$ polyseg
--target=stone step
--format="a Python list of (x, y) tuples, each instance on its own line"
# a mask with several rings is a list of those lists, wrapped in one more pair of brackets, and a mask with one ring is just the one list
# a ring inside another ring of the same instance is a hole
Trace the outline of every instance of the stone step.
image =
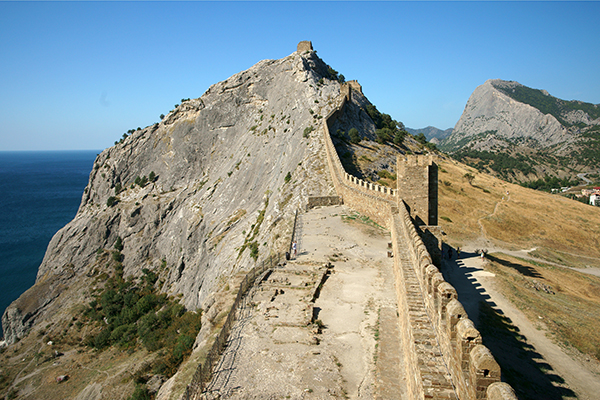
[(426, 398), (443, 399), (451, 399), (456, 397), (448, 370), (446, 366), (435, 334), (435, 330), (428, 316), (420, 285), (407, 249), (402, 246), (395, 255), (400, 261), (404, 278), (404, 283), (408, 307), (408, 318), (412, 329), (414, 345), (417, 356), (418, 367), (421, 377)]

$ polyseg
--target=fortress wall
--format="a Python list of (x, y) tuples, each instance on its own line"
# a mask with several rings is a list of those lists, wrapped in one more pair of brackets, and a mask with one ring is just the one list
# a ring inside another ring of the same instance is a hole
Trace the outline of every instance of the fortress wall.
[(343, 204), (340, 196), (312, 196), (308, 198), (307, 209), (323, 206), (327, 206), (338, 205)]
[[(345, 171), (331, 138), (329, 130), (329, 126), (340, 114), (346, 102), (350, 101), (352, 88), (357, 86), (361, 86), (352, 81), (343, 85), (342, 83), (340, 104), (325, 117), (323, 125), (323, 136), (328, 157), (328, 163), (337, 193), (344, 198), (344, 202), (351, 201), (355, 198), (359, 201), (362, 201), (379, 198), (394, 203), (396, 202), (396, 190), (370, 182), (365, 181), (349, 174)], [(387, 226), (387, 223), (378, 222), (383, 226)], [(360, 193), (368, 195), (365, 199)], [(344, 193), (348, 195), (348, 200), (344, 197)]]
[[(487, 391), (488, 387), (501, 379), (501, 370), (491, 353), (482, 343), (481, 336), (457, 299), (457, 293), (453, 286), (446, 282), (436, 266), (432, 265), (431, 258), (418, 234), (406, 207), (398, 206), (399, 218), (394, 224), (403, 223), (406, 231), (407, 240), (402, 245), (407, 246), (409, 250), (429, 317), (435, 329), (436, 335), (446, 362), (452, 376), (453, 384), (460, 399), (488, 399)], [(509, 397), (494, 397), (494, 399), (512, 399), (508, 393), (512, 391), (505, 389), (493, 391), (494, 396), (504, 394)], [(400, 230), (395, 226), (393, 230)], [(394, 254), (398, 254), (395, 249)]]
[[(404, 315), (399, 315), (399, 327), (401, 339), (401, 354), (405, 355), (404, 366), (405, 364), (406, 386), (406, 394), (409, 399), (424, 399), (423, 382), (418, 367), (418, 361), (414, 343), (413, 329), (408, 318)], [(396, 208), (391, 216), (392, 220), (390, 226), (393, 254), (395, 255), (394, 262), (394, 267), (395, 285), (399, 312), (410, 309), (407, 295), (403, 270), (400, 266), (400, 261), (398, 255), (400, 254), (399, 247), (403, 245), (406, 240), (400, 225), (402, 222)]]
[[(368, 216), (379, 224), (390, 229), (393, 241), (396, 287), (400, 314), (399, 321), (403, 354), (406, 354), (407, 392), (409, 398), (422, 399), (426, 398), (441, 399), (455, 398), (455, 392), (461, 400), (487, 399), (492, 400), (515, 400), (516, 396), (510, 386), (500, 382), (501, 373), (500, 368), (489, 350), (481, 344), (481, 336), (457, 299), (456, 290), (447, 282), (432, 262), (432, 258), (416, 229), (404, 201), (398, 201), (399, 192), (363, 181), (346, 173), (330, 136), (329, 125), (338, 116), (351, 95), (351, 86), (342, 87), (342, 94), (339, 106), (330, 112), (322, 125), (329, 170), (337, 193), (349, 207)], [(445, 364), (450, 373), (453, 389), (443, 382), (443, 377), (433, 379), (435, 369), (419, 358), (415, 336), (423, 333), (416, 332), (411, 319), (413, 305), (409, 303), (406, 281), (400, 258), (400, 247), (406, 249), (414, 270), (427, 314), (435, 332), (436, 339), (441, 349)]]

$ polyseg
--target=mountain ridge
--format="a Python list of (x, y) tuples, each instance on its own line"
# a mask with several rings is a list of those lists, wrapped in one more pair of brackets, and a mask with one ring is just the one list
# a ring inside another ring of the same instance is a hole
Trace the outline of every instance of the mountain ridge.
[(600, 149), (600, 106), (576, 101), (567, 101), (555, 98), (545, 91), (529, 88), (517, 82), (491, 79), (476, 88), (470, 97), (461, 116), (451, 135), (440, 144), (441, 149), (452, 154), (459, 159), (482, 170), (511, 181), (531, 181), (547, 175), (575, 179), (576, 173), (591, 171), (600, 160), (600, 154), (595, 150)]
[(297, 52), (278, 60), (263, 60), (248, 69), (210, 87), (200, 98), (187, 100), (168, 113), (161, 122), (136, 131), (97, 156), (76, 217), (53, 237), (39, 269), (35, 285), (9, 307), (1, 318), (7, 343), (13, 343), (33, 326), (69, 304), (83, 302), (91, 297), (90, 289), (73, 294), (69, 289), (77, 281), (94, 283), (101, 274), (110, 273), (98, 260), (99, 249), (111, 249), (118, 238), (122, 239), (124, 276), (138, 277), (144, 267), (159, 275), (158, 285), (161, 291), (171, 295), (181, 294), (183, 304), (189, 309), (205, 308), (208, 295), (218, 286), (221, 275), (230, 275), (272, 252), (284, 252), (290, 217), (311, 195), (332, 193), (333, 188), (328, 180), (318, 135), (313, 132), (340, 93), (340, 84), (331, 74), (327, 65), (313, 51)]
[(405, 127), (406, 131), (414, 136), (419, 133), (423, 133), (428, 141), (430, 141), (435, 144), (437, 144), (441, 142), (449, 136), (452, 132), (454, 128), (450, 128), (443, 130), (432, 126), (428, 126), (424, 128), (416, 129)]

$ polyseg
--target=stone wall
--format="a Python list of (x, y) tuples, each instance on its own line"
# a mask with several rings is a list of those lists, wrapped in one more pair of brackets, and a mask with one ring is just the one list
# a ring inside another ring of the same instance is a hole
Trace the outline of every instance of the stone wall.
[[(457, 294), (453, 286), (446, 282), (437, 267), (432, 264), (432, 260), (405, 207), (398, 207), (399, 217), (392, 228), (393, 232), (400, 232), (405, 231), (404, 237), (396, 233), (395, 245), (408, 248), (409, 254), (420, 288), (427, 314), (432, 324), (446, 364), (452, 377), (452, 382), (460, 399), (485, 399), (488, 386), (495, 382), (499, 382), (501, 378), (500, 368), (489, 350), (482, 343), (481, 336), (457, 299)], [(395, 270), (403, 270), (399, 259), (395, 259)], [(400, 250), (394, 248), (394, 254), (398, 254)]]
[(302, 53), (307, 51), (311, 51), (313, 50), (312, 43), (311, 41), (302, 41), (298, 43), (297, 48), (297, 52)]
[(432, 155), (417, 155), (413, 156), (397, 155), (397, 184), (398, 196), (404, 201), (408, 208), (411, 216), (419, 225), (437, 225), (438, 221), (437, 214), (437, 194), (438, 188), (437, 165), (434, 163)]
[(347, 84), (343, 84), (339, 104), (333, 111), (328, 114), (322, 126), (326, 152), (330, 172), (337, 194), (343, 199), (343, 203), (358, 211), (367, 215), (376, 222), (383, 226), (388, 227), (388, 221), (391, 207), (396, 203), (396, 190), (359, 179), (347, 173), (343, 167), (330, 135), (329, 126), (338, 116), (351, 95), (351, 86)]
[[(432, 256), (415, 227), (415, 221), (421, 219), (416, 225), (437, 225), (437, 168), (431, 159), (416, 157), (399, 162), (398, 189), (394, 190), (357, 179), (345, 171), (334, 146), (329, 131), (329, 126), (337, 117), (346, 103), (351, 100), (352, 90), (360, 90), (360, 85), (343, 84), (339, 104), (327, 117), (322, 125), (329, 170), (337, 193), (346, 205), (366, 215), (391, 231), (394, 253), (394, 265), (399, 311), (402, 349), (405, 359), (408, 397), (416, 399), (450, 399), (473, 400), (477, 399), (500, 400), (515, 400), (516, 396), (510, 386), (500, 382), (501, 370), (490, 352), (482, 343), (481, 336), (457, 299), (456, 290), (445, 280), (433, 262)], [(410, 205), (418, 218), (411, 217), (406, 200)], [(439, 239), (433, 248), (441, 248)], [(413, 191), (420, 192), (417, 197)], [(440, 256), (436, 251), (434, 258)], [(437, 236), (431, 230), (432, 237)]]
[(309, 209), (322, 206), (326, 206), (339, 205), (343, 204), (341, 196), (311, 196), (308, 198), (307, 209)]

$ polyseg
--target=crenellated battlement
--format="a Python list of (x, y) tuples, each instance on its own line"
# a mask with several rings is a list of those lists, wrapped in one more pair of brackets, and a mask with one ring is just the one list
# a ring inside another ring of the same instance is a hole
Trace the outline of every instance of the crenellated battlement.
[(363, 91), (358, 82), (342, 84), (337, 107), (329, 113), (322, 126), (329, 169), (337, 194), (346, 205), (368, 216), (391, 231), (401, 335), (402, 353), (407, 356), (404, 360), (408, 398), (414, 399), (517, 400), (513, 390), (508, 384), (500, 382), (501, 374), (500, 368), (488, 348), (483, 345), (481, 336), (458, 300), (455, 288), (444, 279), (432, 257), (432, 248), (436, 259), (440, 256), (436, 251), (440, 243), (427, 247), (421, 236), (437, 227), (438, 187), (437, 166), (432, 155), (402, 155), (397, 157), (397, 189), (392, 189), (358, 179), (345, 171), (330, 136), (329, 126), (340, 114), (346, 103), (352, 100), (352, 90)]

